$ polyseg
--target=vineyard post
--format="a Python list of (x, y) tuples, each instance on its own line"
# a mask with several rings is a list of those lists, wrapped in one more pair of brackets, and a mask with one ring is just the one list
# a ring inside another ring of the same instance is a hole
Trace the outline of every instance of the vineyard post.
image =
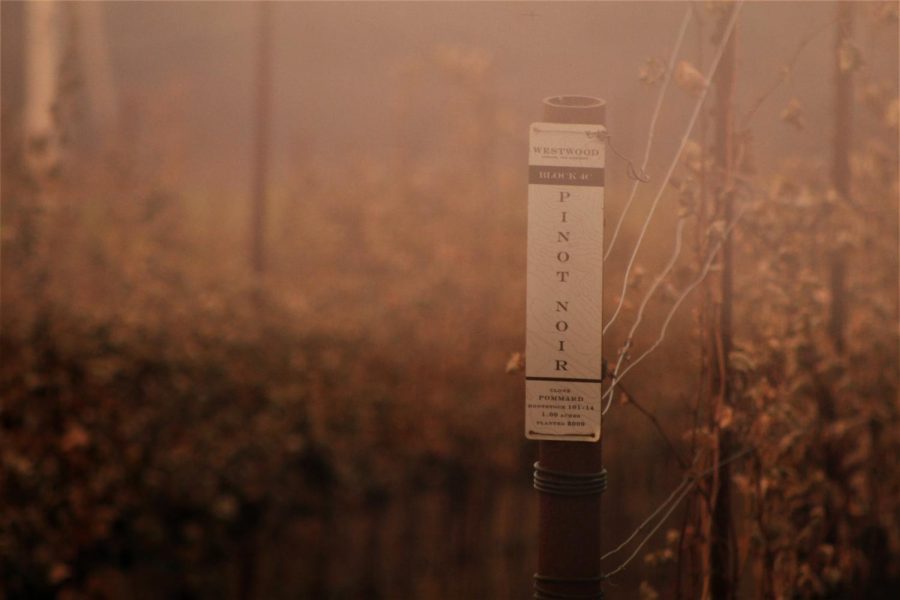
[[(547, 489), (539, 481), (539, 472), (535, 471), (535, 487), (538, 491), (539, 509), (538, 571), (535, 575), (535, 599), (566, 598), (601, 599), (601, 526), (600, 521), (601, 495), (605, 486), (605, 472), (602, 465), (600, 440), (593, 442), (557, 441), (539, 441), (539, 468), (561, 482), (570, 481), (574, 483), (573, 489), (564, 493)], [(543, 121), (550, 123), (605, 125), (605, 102), (598, 99), (579, 96), (565, 96), (546, 99), (543, 105)], [(602, 477), (602, 486), (583, 487), (577, 490), (578, 482), (598, 477)]]

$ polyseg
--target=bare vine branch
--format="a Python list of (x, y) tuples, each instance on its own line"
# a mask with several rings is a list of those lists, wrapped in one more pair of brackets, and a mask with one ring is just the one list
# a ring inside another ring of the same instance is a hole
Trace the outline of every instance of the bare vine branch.
[[(658, 205), (678, 164), (680, 158), (699, 115), (710, 87), (706, 85), (700, 93), (686, 128), (681, 138), (679, 146), (674, 155), (664, 178), (652, 203), (628, 262), (623, 279), (623, 285), (618, 304), (611, 318), (603, 327), (604, 335), (615, 321), (625, 301), (630, 273), (643, 240), (646, 235), (650, 223)], [(715, 73), (742, 8), (744, 0), (738, 0), (729, 21), (706, 77), (706, 81), (711, 81)]]
[(660, 333), (656, 341), (633, 362), (628, 365), (621, 374), (615, 376), (609, 388), (602, 396), (607, 397), (607, 403), (601, 413), (605, 415), (611, 404), (613, 391), (618, 382), (633, 368), (642, 361), (660, 345), (665, 338), (669, 324), (682, 303), (687, 297), (705, 278), (709, 272), (716, 256), (721, 249), (724, 241), (728, 236), (746, 211), (746, 207), (743, 207), (733, 221), (723, 233), (716, 246), (710, 253), (698, 277), (686, 287), (673, 304), (663, 323)]
[(733, 462), (755, 451), (755, 447), (750, 446), (743, 449), (722, 460), (716, 465), (696, 475), (687, 474), (675, 489), (638, 527), (627, 539), (613, 550), (603, 555), (602, 560), (621, 550), (637, 536), (667, 505), (668, 509), (630, 555), (616, 568), (604, 574), (604, 577), (608, 578), (624, 570), (659, 529), (687, 495), (704, 478), (714, 473), (724, 466)]
[(794, 67), (804, 48), (815, 38), (835, 23), (837, 19), (834, 18), (813, 29), (805, 36), (800, 41), (794, 52), (788, 61), (782, 67), (779, 73), (770, 84), (756, 99), (741, 122), (741, 129), (746, 129), (752, 119), (760, 108), (765, 102), (778, 88), (783, 83), (788, 80), (793, 72)]
[[(679, 54), (683, 39), (693, 11), (689, 6), (682, 21), (681, 26), (666, 69), (661, 87), (654, 110), (652, 114), (649, 127), (648, 138), (641, 168), (641, 172), (646, 172), (655, 135), (656, 125), (675, 66), (675, 62)], [(605, 262), (612, 251), (625, 218), (635, 198), (638, 187), (642, 182), (639, 178), (635, 178), (627, 201), (620, 214), (603, 258)]]
[(655, 415), (636, 401), (635, 397), (619, 382), (618, 386), (629, 403), (651, 421), (659, 435), (665, 442), (669, 449), (681, 468), (686, 470), (689, 466), (687, 462), (683, 459), (673, 443), (662, 427)]

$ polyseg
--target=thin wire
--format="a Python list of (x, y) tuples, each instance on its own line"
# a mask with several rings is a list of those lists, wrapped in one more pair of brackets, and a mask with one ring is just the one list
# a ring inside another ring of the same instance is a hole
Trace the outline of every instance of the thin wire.
[[(679, 504), (696, 485), (702, 479), (728, 464), (741, 458), (754, 451), (756, 447), (750, 446), (735, 453), (695, 476), (687, 475), (673, 492), (638, 528), (628, 539), (615, 550), (604, 555), (600, 560), (617, 551), (635, 537), (635, 536), (665, 506), (671, 502), (669, 508), (653, 528), (623, 563), (611, 571), (604, 574), (604, 578), (608, 578), (624, 570), (646, 544), (666, 521)], [(677, 494), (675, 501), (670, 499)], [(678, 490), (682, 490), (679, 494)]]
[[(622, 308), (626, 296), (629, 276), (639, 250), (660, 200), (678, 164), (679, 158), (684, 149), (701, 110), (710, 86), (708, 84), (703, 90), (695, 106), (687, 127), (682, 137), (678, 148), (674, 155), (667, 172), (653, 201), (627, 265), (623, 281), (623, 286), (617, 307), (609, 321), (604, 326), (602, 331), (604, 335), (614, 322)], [(706, 77), (707, 82), (712, 80), (734, 27), (743, 4), (744, 0), (738, 0), (735, 6), (719, 47)]]
[(606, 134), (605, 139), (608, 148), (623, 161), (627, 163), (627, 173), (629, 177), (636, 182), (646, 183), (650, 181), (650, 178), (643, 167), (639, 174), (633, 162), (617, 149), (612, 143), (611, 135)]
[[(634, 538), (636, 534), (651, 521), (655, 515), (671, 502), (670, 508), (651, 531), (646, 536), (631, 555), (621, 564), (610, 572), (603, 574), (603, 578), (608, 578), (620, 572), (636, 557), (640, 550), (658, 530), (684, 498), (696, 485), (701, 480), (725, 466), (740, 459), (749, 454), (757, 451), (759, 447), (755, 445), (750, 445), (718, 462), (697, 475), (686, 475), (675, 489), (652, 514), (639, 525), (636, 531), (632, 533), (626, 541), (614, 550), (602, 556), (601, 560), (618, 551), (625, 545)], [(849, 427), (854, 427), (867, 423), (868, 419), (862, 419)], [(798, 433), (805, 434), (811, 431), (812, 427), (807, 427)], [(672, 497), (677, 495), (676, 499), (672, 502)], [(696, 455), (694, 461), (698, 460)]]
[(745, 206), (728, 228), (705, 264), (700, 276), (696, 279), (686, 288), (673, 305), (662, 326), (660, 334), (655, 343), (649, 348), (637, 359), (626, 367), (619, 377), (620, 379), (644, 359), (661, 344), (665, 337), (669, 325), (676, 311), (684, 300), (705, 278), (711, 267), (714, 257), (720, 251), (723, 244), (732, 230), (746, 210)]
[[(634, 335), (643, 318), (644, 311), (652, 296), (674, 267), (680, 255), (682, 247), (683, 230), (686, 222), (685, 217), (680, 217), (676, 226), (675, 243), (675, 247), (672, 256), (664, 268), (655, 279), (653, 283), (641, 303), (635, 321), (626, 338), (625, 342), (620, 349), (618, 358), (612, 376), (613, 381), (617, 381), (617, 376), (620, 368), (633, 342)], [(612, 401), (612, 397), (610, 397), (610, 404)]]
[(623, 378), (628, 372), (642, 361), (660, 345), (664, 339), (669, 325), (676, 311), (687, 297), (706, 277), (716, 256), (724, 243), (747, 209), (747, 206), (741, 208), (738, 214), (724, 232), (722, 236), (708, 257), (700, 274), (678, 297), (671, 308), (664, 321), (659, 335), (656, 341), (633, 362), (626, 367), (619, 376), (614, 376), (609, 388), (604, 394), (608, 399), (606, 405), (603, 409), (601, 414), (605, 415), (612, 404), (612, 394), (617, 382)]
[(683, 487), (688, 485), (690, 480), (684, 477), (681, 482), (663, 502), (634, 530), (630, 536), (615, 548), (607, 552), (601, 556), (601, 561), (619, 552), (633, 540), (673, 499), (682, 491)]
[(627, 566), (637, 555), (643, 547), (666, 521), (671, 514), (679, 505), (681, 501), (693, 488), (696, 482), (690, 482), (672, 504), (668, 510), (626, 560), (613, 570), (603, 575), (608, 578), (624, 570)]
[[(620, 215), (603, 259), (605, 261), (611, 252), (626, 216), (635, 198), (639, 183), (649, 181), (649, 177), (646, 177), (646, 171), (652, 146), (654, 140), (656, 126), (667, 90), (674, 70), (675, 61), (679, 53), (693, 10), (689, 6), (682, 21), (680, 29), (672, 51), (653, 113), (651, 117), (647, 143), (641, 168), (641, 172), (647, 179), (635, 178), (628, 199)], [(629, 167), (633, 168), (629, 160)], [(610, 146), (613, 151), (619, 153)]]

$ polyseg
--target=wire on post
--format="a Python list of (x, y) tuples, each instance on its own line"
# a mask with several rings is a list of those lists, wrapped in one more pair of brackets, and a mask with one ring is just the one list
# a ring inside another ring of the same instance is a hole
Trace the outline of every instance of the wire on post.
[(640, 173), (632, 160), (627, 157), (614, 146), (612, 142), (612, 136), (607, 132), (600, 131), (596, 133), (598, 138), (606, 142), (607, 147), (618, 157), (626, 163), (628, 177), (633, 180), (645, 183), (650, 182), (650, 177), (646, 172), (644, 168), (640, 168)]

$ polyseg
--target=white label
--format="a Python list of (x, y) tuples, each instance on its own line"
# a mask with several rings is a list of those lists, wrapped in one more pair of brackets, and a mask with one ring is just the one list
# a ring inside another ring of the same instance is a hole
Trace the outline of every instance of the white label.
[(530, 439), (597, 442), (601, 434), (601, 375), (603, 220), (605, 146), (605, 129), (600, 125), (533, 123), (530, 132), (528, 215), (526, 378), (526, 437)]

